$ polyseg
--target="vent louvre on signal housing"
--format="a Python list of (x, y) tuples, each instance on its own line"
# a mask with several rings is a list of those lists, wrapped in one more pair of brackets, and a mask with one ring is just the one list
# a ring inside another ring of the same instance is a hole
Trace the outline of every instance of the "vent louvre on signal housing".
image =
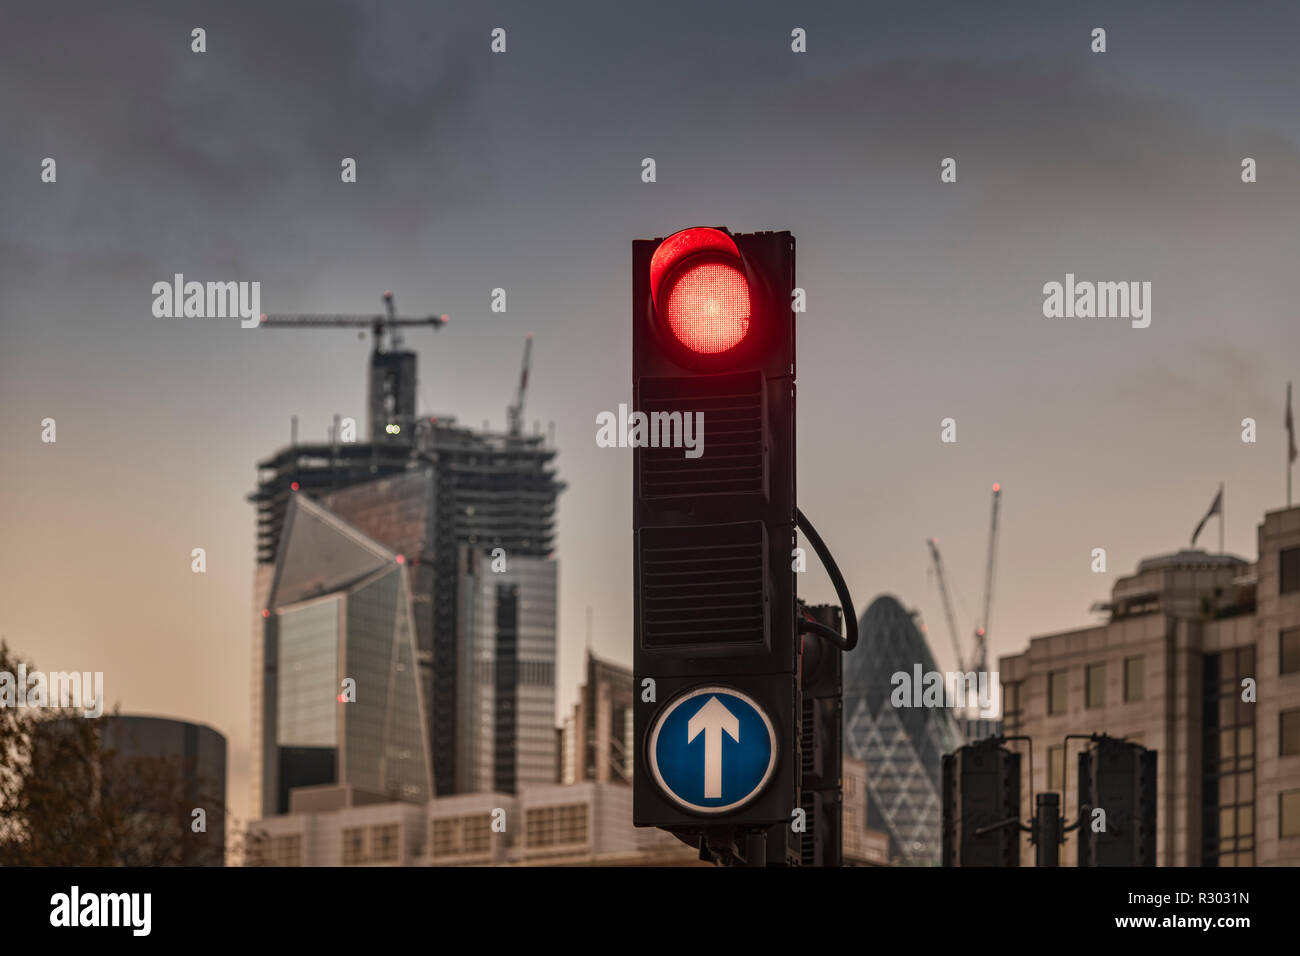
[(815, 703), (815, 699), (810, 696), (804, 696), (802, 702), (801, 727), (801, 765), (803, 777), (806, 785), (808, 779), (817, 773), (816, 758), (816, 735), (819, 729), (816, 725), (817, 716)]
[(765, 646), (767, 642), (767, 558), (766, 533), (761, 521), (714, 525), (643, 528), (640, 533), (641, 638), (644, 649), (682, 648), (696, 645)]
[(766, 494), (764, 451), (764, 378), (758, 371), (733, 374), (665, 379), (646, 379), (641, 382), (639, 411), (646, 413), (648, 426), (655, 425), (654, 413), (678, 414), (684, 424), (685, 415), (703, 414), (703, 434), (693, 430), (694, 441), (704, 443), (701, 457), (687, 458), (683, 447), (638, 447), (636, 451), (643, 498), (666, 498), (707, 494)]

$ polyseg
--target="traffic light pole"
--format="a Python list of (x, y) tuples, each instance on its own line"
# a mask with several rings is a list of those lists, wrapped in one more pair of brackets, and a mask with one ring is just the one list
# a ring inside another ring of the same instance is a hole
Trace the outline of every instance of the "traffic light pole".
[(1054, 867), (1059, 865), (1059, 847), (1062, 840), (1060, 813), (1060, 795), (1054, 792), (1036, 794), (1036, 808), (1031, 839), (1036, 849), (1036, 867)]

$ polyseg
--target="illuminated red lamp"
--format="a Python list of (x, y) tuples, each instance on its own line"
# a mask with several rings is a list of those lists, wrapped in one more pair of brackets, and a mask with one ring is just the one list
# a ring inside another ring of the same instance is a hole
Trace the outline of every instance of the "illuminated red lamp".
[(261, 614), (264, 619), (269, 618), (271, 613), (268, 609), (263, 609)]
[(396, 562), (400, 565), (405, 563), (406, 560), (403, 554), (396, 554)]
[(298, 482), (295, 481), (291, 483), (291, 490), (296, 491), (300, 490), (300, 486)]
[(992, 486), (992, 492), (1000, 492), (1000, 484), (995, 482)]
[(650, 262), (651, 293), (655, 309), (673, 335), (685, 347), (696, 354), (711, 355), (728, 351), (738, 345), (748, 333), (752, 314), (750, 289), (736, 244), (730, 236), (717, 229), (697, 227), (678, 232), (664, 240), (655, 251)]

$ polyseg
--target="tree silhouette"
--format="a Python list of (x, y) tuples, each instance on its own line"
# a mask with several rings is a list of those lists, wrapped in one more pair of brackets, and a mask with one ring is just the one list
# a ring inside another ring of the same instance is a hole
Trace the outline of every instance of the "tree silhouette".
[[(35, 866), (181, 866), (222, 865), (224, 849), (217, 838), (226, 809), (218, 781), (206, 779), (180, 758), (127, 754), (103, 745), (104, 725), (118, 714), (89, 720), (77, 709), (40, 708), (24, 709), (0, 706), (0, 865)], [(16, 673), (20, 660), (0, 641), (0, 672)], [(195, 832), (192, 826), (196, 808), (205, 811), (207, 832)]]

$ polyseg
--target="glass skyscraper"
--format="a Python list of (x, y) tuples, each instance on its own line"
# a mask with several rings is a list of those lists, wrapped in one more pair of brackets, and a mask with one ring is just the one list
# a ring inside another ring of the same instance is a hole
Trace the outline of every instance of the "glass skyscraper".
[(951, 710), (946, 707), (895, 707), (891, 702), (894, 673), (914, 674), (917, 663), (925, 674), (937, 669), (928, 645), (908, 612), (893, 596), (880, 596), (870, 606), (859, 621), (860, 643), (854, 652), (845, 656), (844, 689), (844, 746), (847, 754), (866, 763), (868, 827), (890, 835), (891, 855), (911, 865), (938, 865), (942, 820), (941, 787), (942, 756), (963, 743)]
[(494, 555), (490, 549), (462, 546), (461, 646), (458, 656), (463, 665), (458, 698), (457, 790), (514, 793), (523, 785), (556, 782), (559, 744), (554, 730), (555, 692), (557, 563), (546, 557)]
[(418, 803), (431, 798), (433, 785), (419, 683), (408, 571), (404, 558), (383, 548), (306, 496), (295, 494), (289, 502), (262, 623), (263, 630), (260, 690), (260, 783), (264, 813), (287, 813), (291, 788), (334, 784), (343, 785)]

